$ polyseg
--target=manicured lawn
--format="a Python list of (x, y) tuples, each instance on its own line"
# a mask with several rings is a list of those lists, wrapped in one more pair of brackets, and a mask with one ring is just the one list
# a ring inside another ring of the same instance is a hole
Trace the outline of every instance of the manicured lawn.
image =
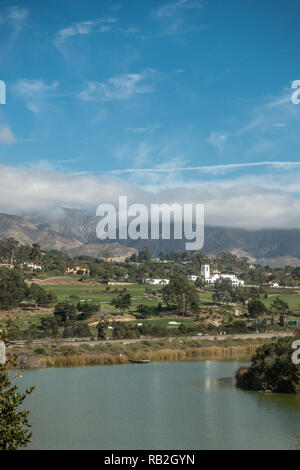
[[(59, 301), (66, 300), (69, 296), (74, 295), (78, 296), (80, 300), (88, 301), (95, 303), (99, 303), (103, 306), (102, 309), (110, 313), (116, 313), (117, 311), (110, 303), (113, 297), (117, 295), (112, 292), (116, 290), (122, 291), (123, 286), (110, 286), (110, 290), (106, 291), (106, 285), (60, 285), (49, 285), (42, 285), (47, 290), (51, 290), (55, 292)], [(146, 293), (146, 286), (142, 285), (130, 285), (126, 287), (132, 297), (132, 306), (130, 311), (135, 311), (137, 305), (142, 304), (151, 307), (157, 307), (159, 302), (160, 302), (164, 305), (163, 299), (161, 295), (161, 287), (153, 287), (157, 294), (155, 297)], [(212, 299), (213, 291), (211, 292), (200, 293), (200, 299), (201, 303), (213, 303)], [(99, 293), (99, 291), (105, 291), (104, 293)]]
[[(300, 314), (300, 295), (298, 294), (281, 294), (277, 296), (282, 300), (288, 303), (290, 310), (297, 314)], [(277, 295), (273, 295), (264, 300), (263, 298), (263, 302), (267, 308), (270, 308), (275, 299), (276, 299)]]
[[(112, 298), (119, 294), (112, 292), (115, 290), (122, 291), (123, 286), (110, 286), (110, 290), (106, 291), (106, 285), (50, 285), (51, 284), (42, 286), (47, 290), (51, 290), (55, 292), (59, 301), (65, 300), (70, 296), (75, 295), (79, 297), (79, 300), (82, 300), (101, 304), (103, 310), (113, 313), (118, 312), (114, 307), (110, 305)], [(154, 288), (157, 293), (155, 297), (152, 295), (148, 295), (145, 290), (147, 286), (139, 285), (131, 285), (126, 287), (132, 297), (132, 306), (130, 311), (135, 311), (137, 305), (142, 304), (152, 307), (157, 307), (159, 302), (164, 303), (160, 293), (161, 288)], [(104, 291), (103, 293), (99, 293), (99, 291)]]
[(200, 301), (204, 303), (213, 303), (212, 297), (214, 292), (215, 291), (210, 291), (212, 292), (208, 292), (200, 293)]
[[(40, 318), (43, 316), (43, 318), (50, 317), (52, 316), (50, 315), (36, 315), (35, 316), (22, 313), (15, 319), (13, 319), (13, 323), (19, 328), (23, 330), (33, 325), (38, 327), (41, 323), (41, 322)], [(6, 327), (7, 321), (7, 319), (1, 319), (0, 322), (0, 328), (2, 328)]]

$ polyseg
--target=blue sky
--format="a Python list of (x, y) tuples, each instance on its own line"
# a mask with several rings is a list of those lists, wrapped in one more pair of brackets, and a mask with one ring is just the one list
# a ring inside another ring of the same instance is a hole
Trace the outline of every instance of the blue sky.
[[(2, 210), (17, 211), (64, 204), (80, 208), (126, 190), (132, 199), (191, 200), (208, 203), (208, 222), (252, 228), (300, 226), (299, 185), (300, 107), (291, 102), (291, 83), (300, 78), (300, 29), (299, 24), (300, 0), (268, 0), (146, 0), (94, 1), (72, 0), (15, 2), (3, 0), (0, 9), (0, 34), (1, 80), (5, 81), (7, 89), (7, 103), (0, 106), (0, 162), (5, 193), (0, 194)], [(75, 180), (89, 189), (79, 196), (70, 183)], [(19, 198), (11, 194), (9, 189), (17, 185)], [(24, 189), (29, 179), (34, 184)], [(259, 205), (263, 213), (256, 213)]]

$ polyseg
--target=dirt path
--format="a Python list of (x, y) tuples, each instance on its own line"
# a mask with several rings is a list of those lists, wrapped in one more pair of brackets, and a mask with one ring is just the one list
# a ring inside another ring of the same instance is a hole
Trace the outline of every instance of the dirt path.
[(74, 279), (74, 280), (64, 276), (58, 276), (54, 277), (50, 277), (46, 279), (35, 279), (31, 280), (37, 284), (44, 285), (42, 284), (49, 285), (77, 285), (86, 286), (88, 289), (88, 286), (94, 286), (102, 285), (99, 283), (84, 283), (76, 279)]

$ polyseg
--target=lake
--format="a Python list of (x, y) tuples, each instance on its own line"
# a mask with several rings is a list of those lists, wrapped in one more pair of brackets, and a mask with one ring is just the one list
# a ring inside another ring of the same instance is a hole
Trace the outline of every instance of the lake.
[(100, 366), (22, 371), (22, 378), (18, 381), (20, 388), (34, 384), (36, 388), (34, 394), (26, 399), (25, 408), (29, 410), (33, 433), (33, 440), (29, 449), (147, 449), (151, 450), (202, 449), (293, 449), (300, 448), (300, 395), (282, 395), (248, 392), (236, 389), (232, 378), (237, 368), (245, 363), (204, 361), (202, 362), (155, 363), (140, 365)]

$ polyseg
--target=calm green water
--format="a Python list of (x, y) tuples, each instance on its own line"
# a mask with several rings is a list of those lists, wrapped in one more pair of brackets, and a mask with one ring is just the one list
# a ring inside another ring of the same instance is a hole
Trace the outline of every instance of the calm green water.
[(206, 362), (160, 363), (154, 364), (88, 367), (61, 369), (44, 369), (24, 372), (19, 386), (36, 385), (36, 392), (26, 400), (26, 408), (30, 410), (33, 433), (32, 449), (230, 449), (291, 449), (300, 448), (300, 396), (267, 394), (241, 391), (235, 388), (231, 378), (241, 363), (237, 362)]

